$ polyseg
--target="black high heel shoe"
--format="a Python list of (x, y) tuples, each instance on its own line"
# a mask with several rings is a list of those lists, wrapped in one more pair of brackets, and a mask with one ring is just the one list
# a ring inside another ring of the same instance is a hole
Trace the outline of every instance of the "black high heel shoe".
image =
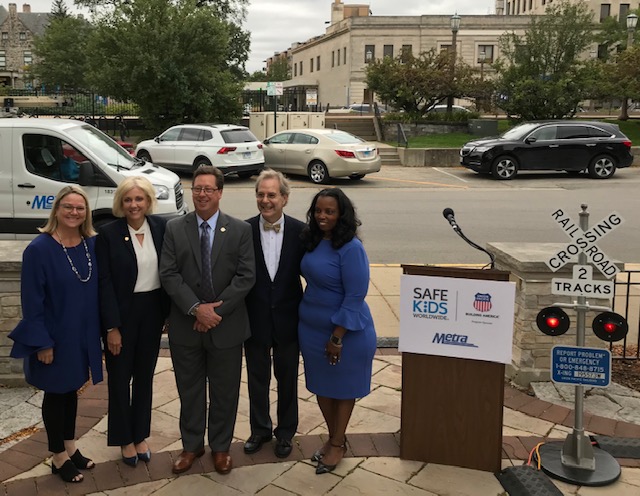
[(149, 463), (151, 459), (151, 450), (149, 449), (147, 449), (147, 451), (142, 453), (138, 452), (137, 455), (138, 459), (146, 463)]
[(138, 462), (138, 458), (139, 458), (137, 454), (131, 457), (126, 457), (123, 452), (123, 450), (121, 447), (121, 457), (123, 462), (127, 465), (132, 467), (136, 467)]
[[(316, 468), (315, 473), (318, 475), (333, 472), (337, 466), (339, 462), (335, 464), (331, 465), (323, 463), (321, 458), (320, 459)], [(337, 448), (341, 448), (343, 452), (343, 457), (347, 450), (346, 438), (344, 444), (338, 445), (335, 444), (330, 441), (330, 445)]]
[(74, 454), (70, 456), (71, 460), (76, 467), (81, 470), (93, 469), (95, 467), (95, 463), (91, 459), (84, 457), (78, 449), (77, 449)]
[[(56, 474), (60, 476), (63, 481), (70, 483), (79, 483), (83, 481), (83, 477), (76, 466), (72, 460), (68, 459), (60, 468), (56, 467), (52, 460), (51, 464), (52, 474)], [(75, 478), (81, 476), (80, 480)]]

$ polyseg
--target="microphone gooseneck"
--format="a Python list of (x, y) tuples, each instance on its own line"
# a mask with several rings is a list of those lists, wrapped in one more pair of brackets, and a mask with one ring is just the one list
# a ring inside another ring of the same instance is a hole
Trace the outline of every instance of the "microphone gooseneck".
[(485, 253), (489, 256), (490, 260), (490, 269), (494, 269), (495, 265), (495, 256), (491, 253), (485, 249), (475, 243), (466, 237), (458, 225), (455, 220), (455, 215), (453, 209), (447, 207), (442, 212), (444, 217), (449, 223), (455, 232), (466, 242), (471, 246), (476, 249)]

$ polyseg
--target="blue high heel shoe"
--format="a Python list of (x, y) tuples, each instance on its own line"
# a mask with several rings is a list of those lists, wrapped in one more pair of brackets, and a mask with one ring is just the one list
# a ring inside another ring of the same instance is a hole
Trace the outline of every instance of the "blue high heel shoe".
[(139, 456), (137, 454), (131, 457), (126, 457), (121, 449), (121, 454), (122, 460), (125, 464), (132, 467), (136, 467), (137, 465)]
[(137, 454), (137, 458), (142, 461), (146, 463), (149, 463), (151, 459), (151, 452), (149, 448), (146, 452), (142, 453), (138, 452)]

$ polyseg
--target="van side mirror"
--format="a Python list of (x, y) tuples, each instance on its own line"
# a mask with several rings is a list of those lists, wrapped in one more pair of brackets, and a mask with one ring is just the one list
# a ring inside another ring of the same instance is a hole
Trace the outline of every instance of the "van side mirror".
[(161, 142), (160, 136), (156, 136), (154, 139), (154, 140), (156, 143), (160, 143), (160, 140)]

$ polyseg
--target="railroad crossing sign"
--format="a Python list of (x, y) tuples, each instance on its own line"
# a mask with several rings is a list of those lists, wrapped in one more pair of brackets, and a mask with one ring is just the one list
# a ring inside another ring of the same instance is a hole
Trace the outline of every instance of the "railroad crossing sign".
[[(612, 278), (619, 272), (618, 268), (608, 256), (597, 246), (596, 242), (621, 225), (624, 221), (618, 213), (613, 212), (587, 230), (585, 231), (559, 208), (550, 215), (571, 240), (567, 245), (553, 255), (546, 263), (554, 273), (568, 263), (574, 261), (579, 253), (584, 253), (588, 260), (592, 264), (607, 278)], [(586, 284), (586, 280), (582, 278), (582, 283)], [(557, 294), (572, 294), (570, 293), (553, 293)], [(596, 297), (590, 293), (589, 296)]]

